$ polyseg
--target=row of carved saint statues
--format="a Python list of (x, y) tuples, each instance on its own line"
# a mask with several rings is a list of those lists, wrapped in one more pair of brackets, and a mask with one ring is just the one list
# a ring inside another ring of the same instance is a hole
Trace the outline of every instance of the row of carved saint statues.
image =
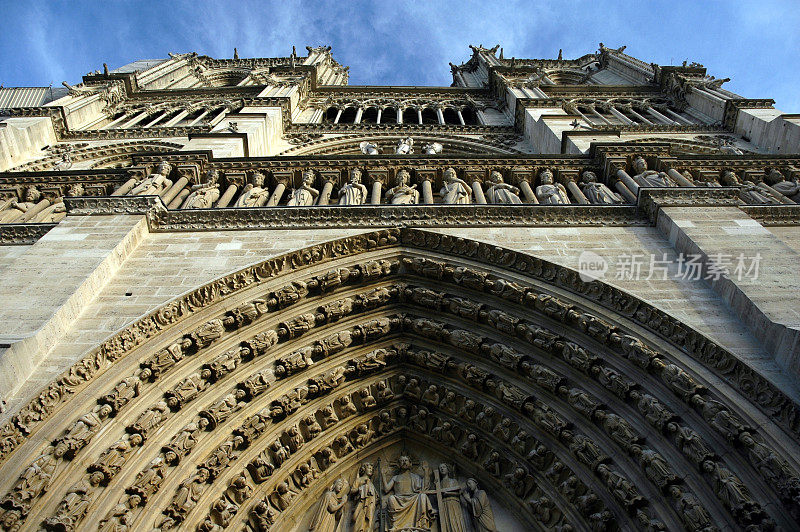
[[(253, 173), (248, 184), (241, 187), (231, 183), (223, 191), (219, 171), (209, 169), (204, 182), (190, 186), (187, 177), (171, 180), (172, 167), (166, 160), (159, 163), (154, 172), (140, 179), (132, 178), (114, 191), (111, 196), (140, 195), (159, 195), (169, 209), (188, 209), (233, 207), (242, 208), (283, 205), (288, 206), (307, 206), (337, 204), (343, 206), (371, 204), (407, 205), (440, 203), (453, 205), (474, 204), (531, 204), (554, 205), (577, 204), (612, 205), (635, 203), (638, 189), (645, 187), (739, 187), (741, 203), (763, 205), (798, 204), (800, 200), (799, 172), (792, 171), (788, 177), (778, 169), (771, 169), (762, 176), (742, 178), (735, 172), (726, 169), (717, 176), (705, 173), (696, 179), (688, 170), (679, 173), (675, 168), (664, 172), (649, 170), (643, 157), (636, 157), (632, 162), (633, 176), (620, 168), (612, 178), (614, 190), (598, 180), (594, 172), (585, 170), (577, 181), (556, 182), (553, 172), (546, 168), (538, 172), (538, 185), (533, 188), (527, 180), (518, 180), (517, 186), (505, 182), (501, 172), (492, 170), (486, 184), (476, 180), (470, 183), (459, 177), (454, 167), (445, 169), (439, 196), (435, 199), (430, 180), (420, 179), (414, 185), (409, 170), (401, 169), (395, 175), (393, 186), (384, 192), (380, 181), (374, 181), (369, 190), (362, 182), (362, 171), (356, 168), (350, 169), (348, 182), (340, 186), (334, 197), (334, 182), (325, 179), (321, 188), (317, 188), (318, 177), (314, 170), (308, 169), (303, 172), (301, 185), (286, 192), (286, 184), (280, 183), (271, 191), (265, 186), (266, 176), (259, 172)], [(60, 221), (66, 213), (62, 197), (48, 198), (34, 185), (17, 189), (17, 196), (0, 200), (0, 223), (51, 223)], [(84, 194), (84, 186), (73, 182), (65, 191), (65, 196), (80, 196)]]

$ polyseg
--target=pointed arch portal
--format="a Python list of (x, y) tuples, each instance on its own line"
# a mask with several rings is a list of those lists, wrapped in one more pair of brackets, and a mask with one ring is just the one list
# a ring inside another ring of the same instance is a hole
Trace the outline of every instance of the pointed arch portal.
[(413, 229), (380, 230), (317, 245), (257, 264), (198, 288), (113, 336), (50, 385), (1, 429), (0, 521), (4, 529), (101, 530), (189, 529), (314, 530), (460, 530), (490, 525), (489, 509), (498, 530), (688, 530), (796, 528), (800, 498), (797, 406), (723, 348), (643, 301), (601, 282), (580, 280), (576, 272), (537, 258), (484, 243)]

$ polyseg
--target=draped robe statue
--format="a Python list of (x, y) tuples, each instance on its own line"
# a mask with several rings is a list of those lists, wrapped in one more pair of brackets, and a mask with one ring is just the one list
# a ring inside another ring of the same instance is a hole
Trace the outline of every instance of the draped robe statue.
[(471, 193), (470, 188), (467, 183), (457, 177), (455, 170), (452, 168), (447, 168), (444, 173), (444, 184), (440, 191), (442, 198), (442, 203), (447, 204), (471, 204)]
[(581, 187), (584, 194), (591, 204), (602, 204), (611, 205), (624, 203), (623, 198), (619, 195), (612, 191), (604, 183), (597, 183), (595, 173), (590, 171), (585, 171), (581, 177)]
[(311, 524), (308, 530), (315, 532), (335, 532), (337, 529), (337, 523), (341, 518), (341, 509), (347, 501), (347, 493), (345, 483), (340, 477), (334, 483), (326, 493), (322, 496)]
[(207, 175), (208, 180), (206, 184), (200, 184), (192, 186), (191, 193), (186, 200), (183, 206), (184, 209), (211, 208), (216, 201), (220, 198), (220, 193), (218, 180), (219, 178), (219, 172), (216, 170), (210, 170)]
[(796, 203), (800, 203), (800, 185), (795, 177), (788, 181), (780, 171), (772, 169), (765, 180), (765, 182), (777, 191)]
[(676, 185), (665, 172), (657, 172), (653, 170), (648, 170), (646, 161), (641, 157), (636, 157), (632, 164), (634, 171), (638, 173), (633, 176), (633, 180), (641, 187), (675, 187)]
[(487, 198), (490, 204), (520, 204), (522, 203), (519, 197), (520, 190), (516, 187), (512, 185), (504, 183), (502, 175), (496, 171), (492, 171), (490, 177), (490, 186), (487, 192)]
[(263, 188), (265, 178), (263, 174), (256, 172), (252, 178), (252, 183), (247, 185), (235, 203), (235, 207), (261, 207), (266, 203), (269, 197), (269, 193), (267, 189)]
[(740, 196), (741, 200), (748, 204), (779, 204), (780, 202), (758, 186), (749, 181), (742, 183), (736, 174), (730, 171), (725, 171), (720, 179), (721, 183), (726, 186), (740, 187)]
[(167, 187), (171, 186), (171, 181), (167, 178), (173, 167), (165, 161), (161, 161), (158, 165), (155, 173), (149, 175), (135, 185), (132, 190), (127, 194), (132, 195), (157, 195), (164, 191)]
[(466, 488), (462, 493), (462, 499), (468, 508), (471, 515), (474, 528), (476, 532), (497, 532), (491, 505), (485, 491), (479, 489), (477, 482), (474, 478), (467, 479)]
[(419, 201), (419, 193), (416, 189), (416, 185), (409, 185), (410, 175), (407, 170), (400, 170), (396, 176), (397, 185), (386, 192), (386, 196), (390, 204), (396, 205), (407, 204), (417, 204)]
[(301, 187), (293, 190), (287, 204), (289, 206), (309, 206), (313, 205), (319, 195), (319, 191), (312, 186), (314, 181), (314, 174), (312, 170), (308, 170), (303, 173), (302, 183)]
[(423, 492), (425, 488), (425, 480), (420, 476), (411, 472), (411, 459), (407, 456), (400, 456), (399, 463), (400, 472), (383, 483), (383, 490), (387, 495), (387, 505), (390, 521), (390, 531), (399, 531), (404, 529), (417, 527), (427, 529), (434, 518), (435, 511), (427, 495)]
[(355, 505), (352, 517), (352, 532), (371, 532), (373, 530), (377, 496), (376, 489), (371, 479), (374, 470), (373, 465), (369, 463), (365, 463), (360, 467), (359, 474), (351, 488), (350, 493), (355, 498)]
[(439, 464), (440, 481), (440, 485), (442, 497), (442, 507), (439, 508), (440, 532), (467, 532), (467, 530), (462, 509), (460, 493), (461, 490), (458, 481), (450, 476), (450, 467), (445, 463)]
[(350, 181), (346, 185), (342, 186), (339, 192), (339, 205), (347, 206), (352, 205), (361, 205), (366, 202), (368, 194), (366, 187), (361, 182), (361, 171), (357, 169), (352, 169), (350, 172)]
[(548, 170), (544, 170), (540, 175), (540, 179), (541, 185), (536, 188), (535, 193), (538, 200), (541, 204), (570, 204), (570, 201), (564, 188), (563, 185), (554, 183), (553, 174)]

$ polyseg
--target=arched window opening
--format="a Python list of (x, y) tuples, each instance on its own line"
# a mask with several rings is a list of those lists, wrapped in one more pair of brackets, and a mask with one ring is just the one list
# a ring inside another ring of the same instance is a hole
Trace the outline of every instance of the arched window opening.
[(361, 123), (367, 123), (372, 124), (377, 123), (378, 111), (377, 107), (368, 107), (363, 113), (361, 119)]
[(403, 116), (402, 114), (404, 124), (418, 124), (419, 120), (417, 110), (416, 108), (407, 108), (403, 110)]
[(343, 111), (338, 123), (354, 123), (357, 112), (356, 108), (351, 106), (347, 108)]
[(335, 107), (329, 107), (326, 111), (324, 115), (323, 122), (328, 123), (333, 123), (339, 111), (339, 109)]
[(387, 107), (382, 110), (381, 117), (381, 124), (392, 124), (397, 123), (397, 112), (396, 108), (392, 107)]
[(455, 109), (448, 107), (443, 112), (444, 120), (446, 124), (460, 125), (460, 121), (457, 113)]
[(439, 124), (438, 114), (434, 109), (430, 108), (425, 108), (422, 112), (422, 120), (423, 124)]
[(472, 109), (468, 107), (461, 108), (461, 113), (464, 120), (465, 125), (477, 125), (478, 123), (477, 117), (475, 113)]

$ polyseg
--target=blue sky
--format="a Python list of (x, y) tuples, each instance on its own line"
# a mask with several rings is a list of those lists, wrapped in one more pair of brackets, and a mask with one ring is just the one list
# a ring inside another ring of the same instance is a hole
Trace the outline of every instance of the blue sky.
[(101, 68), (105, 61), (112, 69), (136, 59), (166, 57), (167, 53), (195, 51), (216, 57), (231, 57), (235, 46), (242, 57), (287, 56), (295, 44), (300, 54), (306, 45), (332, 45), (335, 59), (351, 68), (351, 84), (450, 85), (449, 62), (460, 63), (469, 58), (468, 44), (502, 45), (507, 57), (554, 58), (561, 47), (567, 59), (597, 50), (599, 41), (611, 47), (627, 45), (626, 52), (648, 62), (680, 64), (684, 60), (702, 62), (713, 76), (733, 78), (726, 88), (749, 98), (773, 97), (781, 111), (800, 113), (800, 31), (800, 1), (686, 1), (548, 2), (518, 1), (414, 2), (390, 1), (372, 2), (320, 1), (316, 2), (192, 1), (36, 1), (0, 0), (4, 21), (0, 39), (0, 83), (9, 86), (59, 85), (61, 81), (78, 82), (82, 74)]

